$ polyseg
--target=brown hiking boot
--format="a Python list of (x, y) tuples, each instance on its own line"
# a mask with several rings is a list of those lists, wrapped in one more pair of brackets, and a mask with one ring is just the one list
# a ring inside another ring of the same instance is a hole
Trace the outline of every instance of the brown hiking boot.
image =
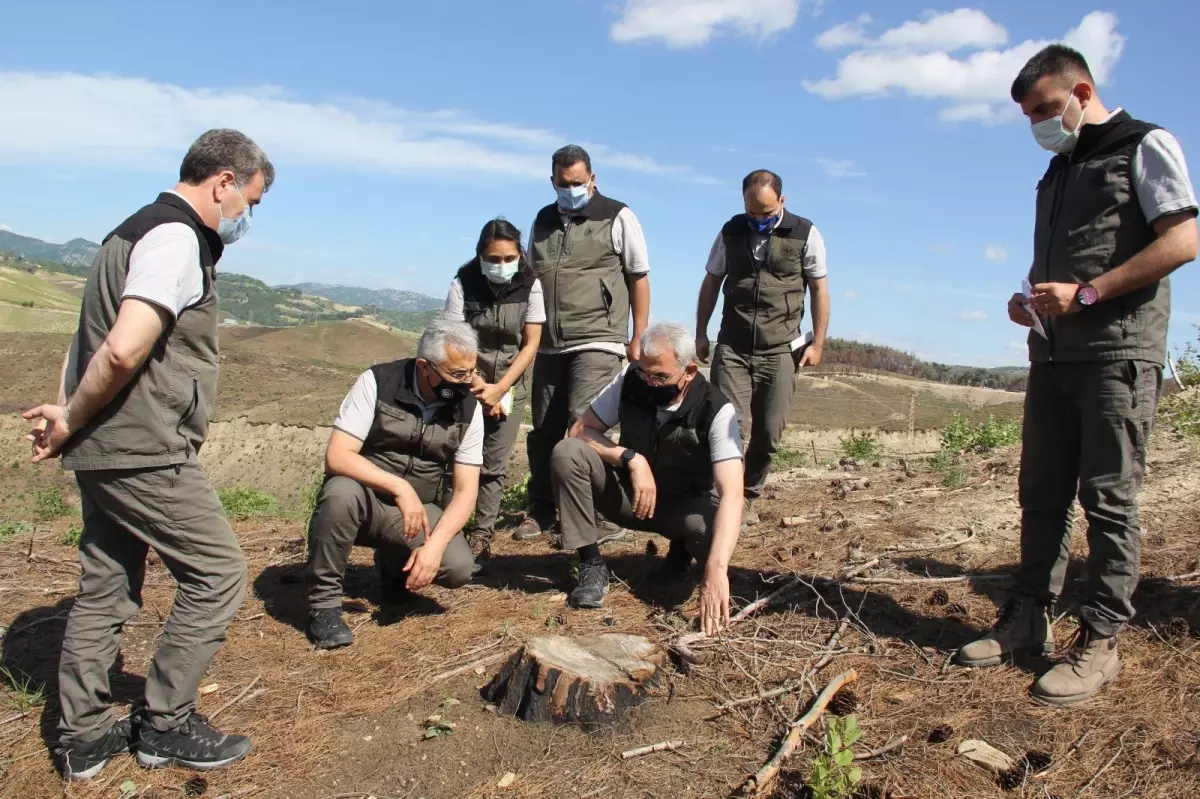
[(491, 558), (491, 544), (493, 536), (492, 531), (480, 529), (474, 529), (466, 535), (473, 557), (477, 564), (481, 564)]
[(548, 519), (540, 518), (540, 514), (532, 512), (527, 513), (524, 519), (512, 533), (513, 540), (524, 541), (532, 540), (540, 537), (554, 526), (554, 518), (552, 514)]
[(1053, 653), (1055, 646), (1050, 627), (1050, 621), (1045, 606), (1033, 598), (1025, 596), (1014, 596), (1006, 605), (998, 622), (986, 635), (960, 648), (956, 654), (956, 661), (959, 665), (978, 668), (999, 665), (1006, 658), (1021, 654), (1038, 654), (1047, 655)]
[(1033, 697), (1042, 702), (1054, 705), (1069, 705), (1085, 701), (1096, 695), (1104, 685), (1116, 677), (1120, 670), (1116, 637), (1100, 637), (1082, 627), (1065, 659), (1036, 680), (1031, 689)]

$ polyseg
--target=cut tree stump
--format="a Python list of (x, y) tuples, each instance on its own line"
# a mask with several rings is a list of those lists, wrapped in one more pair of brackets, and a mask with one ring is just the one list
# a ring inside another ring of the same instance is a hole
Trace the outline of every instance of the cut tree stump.
[(498, 706), (498, 712), (532, 722), (578, 723), (588, 728), (611, 725), (621, 720), (626, 712), (644, 701), (649, 690), (660, 677), (668, 655), (663, 648), (643, 637), (625, 634), (606, 634), (586, 637), (549, 636), (534, 638), (512, 655), (500, 671), (482, 691), (484, 698)]

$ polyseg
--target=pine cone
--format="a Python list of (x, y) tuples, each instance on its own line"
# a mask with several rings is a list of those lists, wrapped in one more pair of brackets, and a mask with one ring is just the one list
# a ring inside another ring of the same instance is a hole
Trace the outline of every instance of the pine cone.
[(194, 776), (187, 780), (183, 786), (183, 795), (186, 797), (201, 797), (208, 790), (208, 784), (206, 779), (200, 776)]
[(842, 689), (837, 692), (828, 704), (827, 709), (831, 714), (838, 716), (846, 716), (855, 712), (859, 704), (859, 698), (852, 690), (846, 689)]
[(1023, 757), (1021, 762), (1028, 771), (1032, 773), (1036, 773), (1048, 768), (1052, 761), (1052, 756), (1046, 752), (1038, 750), (1029, 750)]
[(949, 602), (949, 593), (944, 589), (938, 589), (933, 592), (928, 601), (929, 604), (935, 606), (946, 606)]
[(1021, 787), (1024, 782), (1025, 776), (1024, 770), (1019, 768), (1013, 768), (1001, 772), (998, 776), (998, 781), (1001, 788), (1007, 791), (1015, 790)]

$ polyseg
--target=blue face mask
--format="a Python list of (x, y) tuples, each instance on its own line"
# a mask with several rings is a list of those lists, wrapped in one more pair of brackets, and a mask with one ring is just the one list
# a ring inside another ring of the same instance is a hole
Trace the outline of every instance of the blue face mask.
[(480, 259), (480, 269), (489, 281), (502, 284), (509, 283), (516, 274), (519, 268), (519, 260), (514, 260), (510, 262), (496, 262)]
[(235, 243), (249, 231), (252, 223), (252, 208), (234, 183), (235, 190), (243, 201), (244, 205), (243, 211), (239, 216), (231, 218), (224, 217), (223, 212), (219, 207), (220, 218), (217, 230), (219, 236), (223, 243), (227, 245)]
[(572, 187), (556, 187), (556, 191), (558, 199), (558, 204), (562, 209), (572, 211), (577, 211), (586, 206), (590, 199), (589, 188), (587, 185)]
[(748, 217), (749, 224), (752, 229), (761, 234), (769, 233), (775, 227), (779, 220), (779, 215), (774, 215), (765, 219), (757, 219), (753, 217)]

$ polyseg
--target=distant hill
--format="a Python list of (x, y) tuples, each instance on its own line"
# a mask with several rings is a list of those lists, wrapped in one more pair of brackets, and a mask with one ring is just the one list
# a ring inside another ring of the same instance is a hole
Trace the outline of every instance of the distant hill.
[(74, 239), (64, 244), (54, 244), (30, 237), (20, 235), (7, 231), (0, 230), (0, 252), (11, 254), (32, 261), (46, 261), (81, 267), (90, 266), (101, 245), (81, 238)]
[(1028, 370), (1025, 366), (1010, 366), (990, 368), (942, 364), (923, 360), (912, 354), (887, 346), (864, 342), (832, 338), (827, 340), (823, 364), (817, 371), (841, 373), (846, 371), (881, 372), (903, 375), (915, 378), (958, 385), (1014, 391), (1024, 391)]
[(298, 291), (304, 294), (322, 297), (341, 304), (362, 307), (372, 306), (387, 311), (417, 311), (440, 310), (444, 305), (444, 298), (438, 298), (414, 292), (391, 289), (374, 289), (311, 282), (275, 287), (279, 291)]

